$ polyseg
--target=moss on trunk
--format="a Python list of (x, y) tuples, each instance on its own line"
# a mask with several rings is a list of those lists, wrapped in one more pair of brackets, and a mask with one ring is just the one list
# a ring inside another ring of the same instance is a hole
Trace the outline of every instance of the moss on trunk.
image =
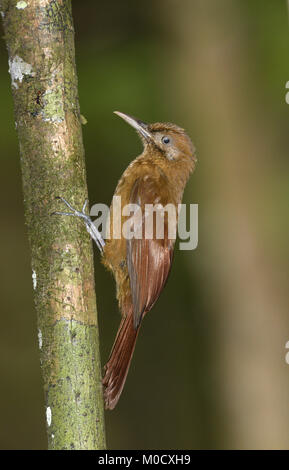
[(87, 196), (86, 178), (74, 50), (74, 34), (70, 0), (32, 0), (28, 2), (9, 0), (0, 0), (0, 8), (3, 21), (8, 52), (17, 131), (19, 140), (26, 222), (31, 248), (33, 283), (38, 321), (41, 365), (43, 374), (49, 449), (105, 449), (103, 409), (96, 304), (94, 289), (93, 256), (91, 242), (83, 224), (75, 218), (50, 216), (53, 211), (63, 209), (55, 198), (60, 195), (65, 197), (76, 207), (81, 207)]

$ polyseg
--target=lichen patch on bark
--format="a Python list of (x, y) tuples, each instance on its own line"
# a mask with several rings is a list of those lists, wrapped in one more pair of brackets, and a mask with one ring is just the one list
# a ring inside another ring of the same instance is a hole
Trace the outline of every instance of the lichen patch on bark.
[(17, 81), (22, 82), (23, 78), (27, 75), (32, 77), (36, 74), (32, 71), (32, 65), (26, 62), (20, 57), (16, 54), (13, 58), (9, 58), (9, 72), (11, 76), (11, 81), (14, 88), (18, 89), (18, 85)]
[(26, 8), (27, 7), (27, 3), (25, 1), (21, 0), (17, 2), (16, 7), (18, 10), (22, 10)]
[(45, 122), (59, 123), (65, 120), (65, 114), (63, 105), (62, 94), (61, 90), (57, 89), (55, 91), (51, 90), (47, 90), (44, 94), (44, 98), (43, 99), (45, 104), (44, 104), (42, 113), (43, 119)]

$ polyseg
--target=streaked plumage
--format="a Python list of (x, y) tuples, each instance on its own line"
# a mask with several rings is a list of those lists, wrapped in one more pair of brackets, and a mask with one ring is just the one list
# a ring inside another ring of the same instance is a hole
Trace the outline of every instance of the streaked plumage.
[[(119, 329), (108, 361), (105, 367), (105, 375), (103, 379), (105, 403), (106, 408), (113, 409), (118, 401), (123, 388), (128, 371), (142, 319), (153, 306), (157, 300), (167, 280), (171, 267), (175, 240), (168, 238), (168, 216), (165, 216), (165, 222), (164, 239), (157, 239), (154, 234), (153, 239), (134, 239), (128, 240), (124, 238), (107, 240), (103, 255), (103, 263), (114, 274), (117, 290), (117, 296), (122, 317)], [(121, 113), (117, 113), (136, 129), (143, 141), (144, 149), (143, 153), (130, 164), (120, 179), (115, 192), (115, 196), (121, 196), (121, 204), (123, 208), (127, 203), (137, 204), (142, 208), (141, 231), (144, 231), (144, 210), (145, 204), (160, 204), (165, 207), (169, 202), (177, 208), (182, 199), (184, 189), (187, 181), (195, 166), (196, 159), (194, 155), (194, 149), (189, 138), (182, 129), (172, 123), (156, 123), (148, 125)], [(129, 217), (122, 217), (121, 221), (122, 225)], [(112, 228), (113, 214), (111, 209), (110, 220)]]

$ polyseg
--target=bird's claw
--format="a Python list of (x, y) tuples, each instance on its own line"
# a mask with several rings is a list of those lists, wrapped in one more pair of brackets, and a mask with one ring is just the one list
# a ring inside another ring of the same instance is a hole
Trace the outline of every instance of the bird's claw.
[(85, 213), (87, 206), (88, 202), (87, 198), (84, 203), (81, 211), (76, 210), (65, 198), (58, 196), (57, 195), (56, 199), (60, 200), (73, 212), (63, 212), (55, 211), (50, 215), (60, 215), (80, 217), (80, 218), (84, 219), (85, 224), (88, 232), (97, 245), (100, 251), (103, 252), (103, 248), (105, 243), (100, 233), (95, 226), (92, 221), (89, 215)]
[(90, 219), (90, 218), (85, 212), (87, 206), (88, 200), (86, 199), (83, 205), (82, 211), (79, 211), (77, 210), (73, 207), (71, 205), (65, 198), (58, 196), (56, 198), (57, 200), (61, 200), (72, 212), (62, 212), (56, 211), (51, 214), (52, 215), (65, 215), (74, 216), (82, 218), (86, 219), (84, 220)]

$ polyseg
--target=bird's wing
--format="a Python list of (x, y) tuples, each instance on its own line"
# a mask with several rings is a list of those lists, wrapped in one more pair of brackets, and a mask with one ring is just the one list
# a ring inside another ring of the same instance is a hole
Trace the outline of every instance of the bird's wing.
[(130, 197), (130, 203), (139, 205), (142, 210), (142, 217), (138, 220), (140, 231), (142, 237), (138, 239), (134, 237), (127, 241), (127, 265), (129, 274), (132, 296), (134, 319), (134, 327), (137, 328), (141, 321), (143, 314), (151, 309), (158, 298), (165, 284), (169, 274), (172, 262), (174, 242), (176, 240), (168, 238), (168, 217), (165, 213), (164, 220), (164, 237), (157, 240), (155, 232), (152, 239), (145, 238), (145, 204), (162, 204), (164, 207), (169, 201), (169, 196), (166, 181), (158, 181), (147, 175), (137, 179), (132, 189)]

